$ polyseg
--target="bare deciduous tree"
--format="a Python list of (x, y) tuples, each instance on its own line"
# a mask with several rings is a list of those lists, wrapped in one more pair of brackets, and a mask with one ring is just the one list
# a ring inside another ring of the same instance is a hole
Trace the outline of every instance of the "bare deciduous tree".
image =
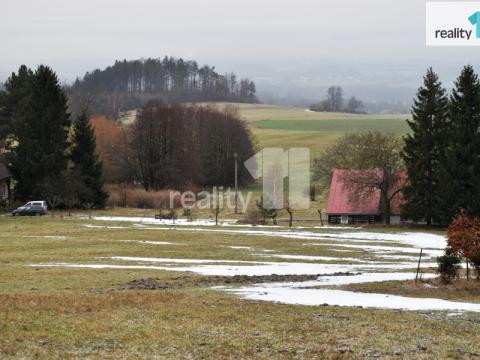
[(329, 111), (338, 112), (342, 110), (344, 100), (343, 97), (343, 89), (339, 86), (331, 86), (327, 91), (327, 101), (328, 107), (327, 111)]
[[(232, 186), (235, 180), (234, 165), (234, 154), (237, 153), (240, 164), (254, 154), (251, 135), (246, 125), (239, 117), (237, 109), (232, 107), (226, 107), (222, 110), (209, 106), (202, 106), (168, 105), (156, 103), (150, 103), (142, 109), (131, 129), (130, 136), (131, 155), (137, 171), (137, 178), (146, 190), (156, 190), (169, 187), (179, 189), (192, 185), (201, 186)], [(244, 183), (250, 179), (246, 169), (240, 168), (238, 174), (239, 183)]]

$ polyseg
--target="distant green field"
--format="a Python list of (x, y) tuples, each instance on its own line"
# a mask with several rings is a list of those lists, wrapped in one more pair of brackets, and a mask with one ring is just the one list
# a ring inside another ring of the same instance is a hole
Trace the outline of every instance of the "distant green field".
[(290, 130), (305, 131), (336, 132), (351, 132), (358, 131), (377, 130), (383, 132), (392, 132), (398, 134), (404, 134), (408, 132), (408, 126), (405, 120), (399, 119), (364, 119), (360, 120), (352, 119), (337, 119), (333, 120), (263, 120), (255, 122), (255, 126), (260, 129)]
[(322, 120), (401, 120), (411, 118), (411, 114), (357, 114), (326, 112), (319, 112), (309, 111), (308, 109), (264, 104), (225, 103), (218, 102), (216, 103), (198, 103), (198, 105), (214, 105), (219, 107), (228, 106), (234, 106), (238, 108), (241, 116), (245, 121), (253, 123), (264, 120), (283, 120), (287, 121), (298, 120), (309, 120), (313, 121)]

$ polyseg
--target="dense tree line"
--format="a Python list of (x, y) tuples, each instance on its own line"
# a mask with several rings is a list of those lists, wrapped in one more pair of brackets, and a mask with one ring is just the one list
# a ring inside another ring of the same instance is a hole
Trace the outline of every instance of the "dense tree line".
[(115, 117), (122, 111), (137, 108), (152, 99), (161, 99), (166, 102), (222, 101), (237, 102), (257, 102), (256, 91), (254, 82), (248, 79), (238, 79), (234, 73), (220, 74), (212, 67), (206, 65), (201, 67), (194, 61), (183, 60), (183, 58), (165, 57), (161, 59), (146, 59), (130, 61), (116, 61), (114, 65), (102, 70), (98, 69), (88, 73), (81, 79), (77, 79), (69, 89), (74, 108), (86, 98), (90, 101), (92, 111), (109, 115)]
[(15, 184), (15, 197), (19, 200), (34, 200), (44, 198), (57, 205), (60, 199), (65, 206), (76, 204), (83, 205), (87, 203), (101, 207), (105, 201), (105, 195), (102, 190), (103, 182), (101, 164), (95, 154), (95, 139), (86, 113), (82, 113), (73, 125), (68, 110), (68, 99), (55, 73), (50, 68), (41, 65), (35, 71), (23, 66), (6, 81), (4, 90), (0, 92), (0, 142), (6, 155), (7, 162)]
[[(129, 142), (131, 161), (134, 171), (135, 180), (141, 183), (147, 191), (168, 188), (180, 189), (191, 186), (232, 186), (234, 182), (234, 157), (236, 152), (240, 165), (254, 154), (252, 139), (246, 125), (240, 118), (236, 109), (228, 106), (221, 110), (208, 106), (189, 106), (177, 104), (172, 105), (155, 102), (149, 102), (139, 113), (135, 122), (129, 130)], [(239, 166), (239, 184), (247, 182), (250, 178), (247, 171), (243, 166)]]
[(311, 105), (310, 105), (309, 109), (312, 111), (337, 112), (357, 113), (358, 114), (364, 113), (364, 107), (363, 102), (359, 100), (354, 96), (352, 96), (345, 102), (343, 89), (339, 86), (332, 86), (327, 89), (326, 99), (325, 99)]
[(430, 224), (449, 224), (460, 209), (465, 209), (467, 216), (480, 216), (480, 81), (471, 66), (465, 66), (456, 82), (449, 98), (436, 75), (430, 68), (424, 78), (423, 86), (419, 88), (413, 109), (413, 120), (408, 122), (412, 132), (406, 136), (403, 157), (409, 175), (409, 183), (404, 192), (407, 203), (404, 209), (404, 216), (416, 220), (423, 220)]

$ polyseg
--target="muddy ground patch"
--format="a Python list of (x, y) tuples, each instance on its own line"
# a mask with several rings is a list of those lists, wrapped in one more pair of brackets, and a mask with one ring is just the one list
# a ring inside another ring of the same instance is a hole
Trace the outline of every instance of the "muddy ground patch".
[[(194, 278), (186, 276), (178, 277), (166, 281), (155, 278), (136, 279), (120, 285), (116, 288), (122, 290), (138, 289), (145, 290), (165, 290), (194, 287), (203, 287), (219, 285), (267, 283), (280, 282), (299, 282), (315, 280), (319, 277), (325, 275), (320, 274), (312, 275), (281, 275), (271, 274), (273, 275), (255, 276), (238, 275), (234, 276), (209, 276), (198, 278)], [(329, 274), (329, 276), (350, 276), (357, 275), (357, 273), (347, 272), (338, 272), (340, 273)]]

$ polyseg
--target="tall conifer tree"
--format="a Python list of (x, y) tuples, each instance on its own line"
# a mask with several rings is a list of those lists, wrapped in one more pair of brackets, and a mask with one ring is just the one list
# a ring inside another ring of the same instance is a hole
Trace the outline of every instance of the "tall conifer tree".
[(74, 123), (73, 128), (72, 150), (70, 157), (74, 167), (81, 175), (87, 191), (83, 193), (78, 194), (80, 202), (84, 204), (90, 203), (98, 207), (104, 207), (107, 195), (103, 190), (104, 181), (103, 176), (103, 166), (96, 151), (96, 141), (94, 131), (90, 124), (88, 112), (83, 109)]
[(4, 85), (2, 91), (0, 91), (0, 142), (13, 136), (15, 123), (22, 118), (22, 113), (25, 109), (27, 103), (30, 99), (31, 83), (33, 76), (33, 72), (24, 65), (19, 68), (18, 74), (13, 73)]
[(434, 71), (430, 68), (424, 77), (423, 86), (418, 89), (412, 112), (413, 120), (407, 121), (411, 131), (404, 139), (405, 143), (402, 155), (408, 173), (409, 183), (404, 190), (404, 194), (406, 202), (402, 210), (404, 217), (414, 220), (423, 220), (429, 224), (440, 221), (437, 212), (439, 199), (442, 195), (439, 191), (439, 166), (444, 156), (443, 152), (445, 148), (446, 139), (448, 132), (448, 99), (446, 92)]
[(7, 82), (6, 103), (10, 102), (13, 106), (9, 115), (11, 123), (11, 132), (15, 142), (12, 152), (10, 169), (13, 177), (16, 181), (15, 196), (20, 199), (34, 199), (41, 195), (42, 184), (47, 177), (59, 174), (67, 168), (67, 161), (66, 150), (68, 145), (67, 140), (70, 124), (70, 116), (67, 110), (67, 97), (55, 73), (50, 68), (40, 65), (34, 73), (22, 66), (18, 75), (14, 74)]
[(450, 223), (453, 217), (460, 209), (465, 209), (470, 215), (480, 215), (480, 82), (472, 66), (465, 66), (455, 84), (450, 100), (450, 124), (448, 144), (445, 159), (442, 163), (440, 178), (441, 186), (441, 204), (439, 208), (442, 212), (442, 223)]

